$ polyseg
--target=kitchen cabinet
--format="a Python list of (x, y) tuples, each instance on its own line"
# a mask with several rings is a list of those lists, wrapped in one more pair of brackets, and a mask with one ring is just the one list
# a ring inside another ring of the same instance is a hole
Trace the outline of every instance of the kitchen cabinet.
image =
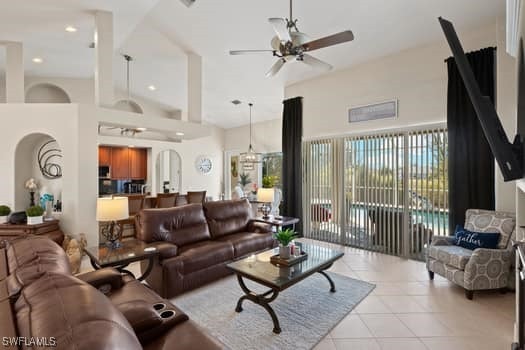
[(147, 149), (135, 148), (129, 148), (129, 159), (130, 175), (131, 179), (147, 179)]
[(99, 166), (110, 166), (111, 180), (143, 180), (147, 179), (147, 149), (141, 148), (115, 147), (103, 146), (99, 146)]
[(111, 160), (112, 147), (102, 146), (100, 146), (98, 152), (98, 162), (99, 166), (110, 166), (112, 161)]
[(124, 147), (113, 147), (111, 154), (111, 179), (119, 180), (123, 180), (130, 179), (130, 166), (129, 149)]

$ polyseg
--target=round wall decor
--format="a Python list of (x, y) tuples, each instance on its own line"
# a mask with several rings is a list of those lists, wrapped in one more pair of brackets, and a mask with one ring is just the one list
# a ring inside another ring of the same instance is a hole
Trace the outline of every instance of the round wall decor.
[(210, 173), (212, 169), (213, 164), (211, 158), (208, 156), (202, 155), (196, 158), (195, 164), (196, 170), (200, 173), (205, 175)]

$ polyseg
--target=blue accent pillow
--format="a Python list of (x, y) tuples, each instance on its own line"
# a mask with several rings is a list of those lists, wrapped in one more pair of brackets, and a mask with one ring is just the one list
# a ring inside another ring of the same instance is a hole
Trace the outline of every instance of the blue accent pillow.
[(500, 233), (493, 233), (475, 232), (464, 229), (461, 225), (457, 225), (455, 232), (455, 245), (468, 249), (473, 250), (478, 248), (497, 249), (500, 237)]

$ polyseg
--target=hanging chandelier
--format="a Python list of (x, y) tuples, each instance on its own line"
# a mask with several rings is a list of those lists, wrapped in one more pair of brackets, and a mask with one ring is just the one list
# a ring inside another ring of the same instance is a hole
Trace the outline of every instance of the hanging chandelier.
[(253, 103), (249, 103), (250, 113), (250, 125), (249, 123), (250, 129), (250, 135), (248, 151), (240, 154), (240, 162), (244, 164), (262, 163), (262, 154), (260, 153), (255, 152), (252, 146), (252, 111)]

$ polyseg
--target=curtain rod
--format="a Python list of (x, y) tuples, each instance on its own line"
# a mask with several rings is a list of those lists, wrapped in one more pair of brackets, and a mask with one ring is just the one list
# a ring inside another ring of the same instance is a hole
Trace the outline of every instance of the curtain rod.
[[(486, 49), (494, 49), (492, 50), (497, 51), (497, 47), (493, 46), (488, 46), (490, 47), (483, 48), (478, 50), (470, 51), (464, 54), (469, 54), (479, 52)], [(453, 59), (454, 57), (455, 56), (451, 56), (445, 59), (444, 60), (445, 64), (449, 59)]]

